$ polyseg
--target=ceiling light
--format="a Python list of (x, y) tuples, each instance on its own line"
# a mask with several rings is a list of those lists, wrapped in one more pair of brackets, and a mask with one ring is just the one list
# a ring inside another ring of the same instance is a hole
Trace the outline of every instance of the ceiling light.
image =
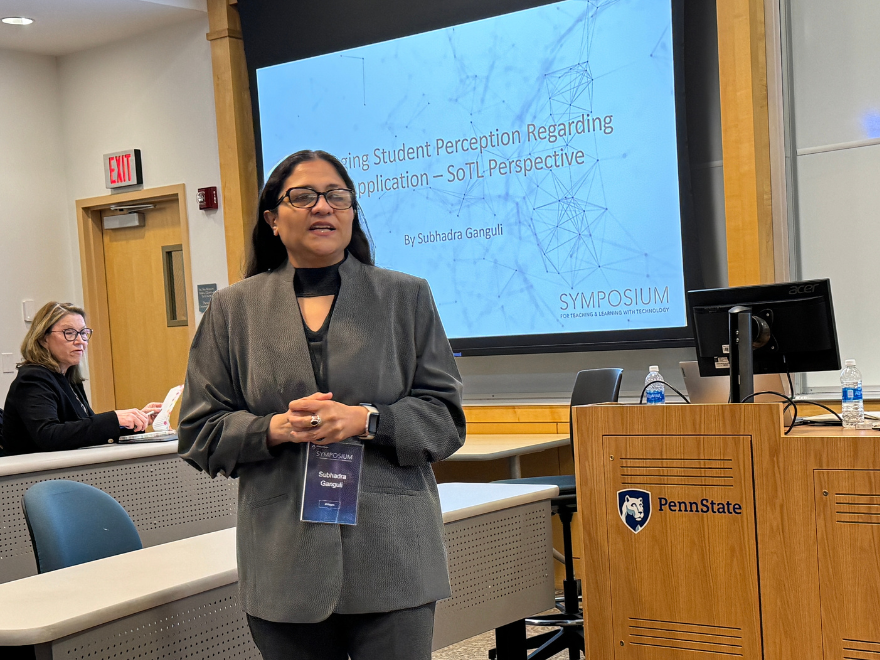
[(5, 17), (0, 20), (3, 23), (11, 25), (29, 25), (33, 23), (33, 19), (25, 17)]

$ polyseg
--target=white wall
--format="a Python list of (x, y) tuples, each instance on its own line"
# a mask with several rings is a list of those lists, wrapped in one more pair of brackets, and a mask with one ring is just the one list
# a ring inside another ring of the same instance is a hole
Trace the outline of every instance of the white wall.
[[(145, 188), (184, 183), (186, 188), (194, 287), (204, 283), (216, 283), (220, 289), (227, 285), (225, 242), (222, 211), (199, 211), (196, 196), (198, 187), (221, 186), (210, 51), (207, 16), (131, 38), (125, 41), (61, 57), (58, 62), (67, 190), (67, 210), (70, 226), (76, 228), (75, 203), (77, 199), (105, 195), (102, 154), (132, 148), (141, 148)], [(74, 257), (76, 290), (82, 289), (78, 252)]]
[[(0, 353), (13, 353), (16, 361), (20, 358), (19, 348), (27, 328), (23, 320), (21, 303), (23, 299), (33, 299), (38, 307), (50, 299), (81, 302), (81, 289), (76, 283), (79, 265), (73, 263), (71, 245), (77, 245), (76, 228), (71, 228), (66, 213), (67, 205), (56, 58), (0, 50), (0, 283)], [(0, 373), (0, 408), (15, 374)]]

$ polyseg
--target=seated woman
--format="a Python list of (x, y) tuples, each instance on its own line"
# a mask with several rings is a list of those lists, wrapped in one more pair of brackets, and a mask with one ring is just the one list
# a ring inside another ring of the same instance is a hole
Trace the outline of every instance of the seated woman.
[(85, 311), (68, 303), (49, 302), (38, 311), (21, 347), (23, 359), (6, 397), (2, 443), (4, 452), (10, 455), (46, 451), (67, 450), (119, 440), (122, 427), (137, 432), (143, 431), (161, 408), (161, 403), (151, 403), (143, 409), (119, 410), (95, 414), (90, 407), (82, 383), (84, 379), (79, 367), (93, 330), (86, 327)]

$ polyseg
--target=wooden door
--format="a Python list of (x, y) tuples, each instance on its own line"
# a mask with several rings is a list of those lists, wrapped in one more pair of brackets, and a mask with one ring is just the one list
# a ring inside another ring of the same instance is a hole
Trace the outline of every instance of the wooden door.
[[(880, 481), (880, 472), (873, 470), (839, 469), (841, 470), (814, 470), (814, 493), (824, 659), (829, 660), (867, 660), (880, 658), (880, 626), (877, 615), (880, 604)], [(791, 508), (805, 507), (806, 502), (790, 502)]]
[(605, 462), (606, 506), (610, 566), (613, 631), (618, 642), (614, 657), (618, 660), (676, 660), (680, 658), (761, 658), (761, 642), (750, 436), (686, 435), (604, 437), (605, 454), (614, 458)]
[[(151, 401), (162, 401), (170, 388), (184, 382), (190, 339), (188, 327), (185, 277), (183, 271), (182, 233), (177, 199), (153, 202), (155, 208), (144, 211), (144, 226), (103, 230), (103, 241), (116, 409), (140, 408)], [(171, 423), (176, 428), (177, 416), (175, 411)], [(103, 216), (112, 215), (113, 211), (105, 211)]]

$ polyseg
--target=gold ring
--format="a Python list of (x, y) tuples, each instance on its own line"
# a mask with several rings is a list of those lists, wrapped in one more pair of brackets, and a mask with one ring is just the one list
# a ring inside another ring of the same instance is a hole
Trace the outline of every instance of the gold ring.
[(310, 426), (314, 428), (314, 427), (318, 427), (322, 424), (322, 420), (319, 414), (313, 413), (310, 420)]

